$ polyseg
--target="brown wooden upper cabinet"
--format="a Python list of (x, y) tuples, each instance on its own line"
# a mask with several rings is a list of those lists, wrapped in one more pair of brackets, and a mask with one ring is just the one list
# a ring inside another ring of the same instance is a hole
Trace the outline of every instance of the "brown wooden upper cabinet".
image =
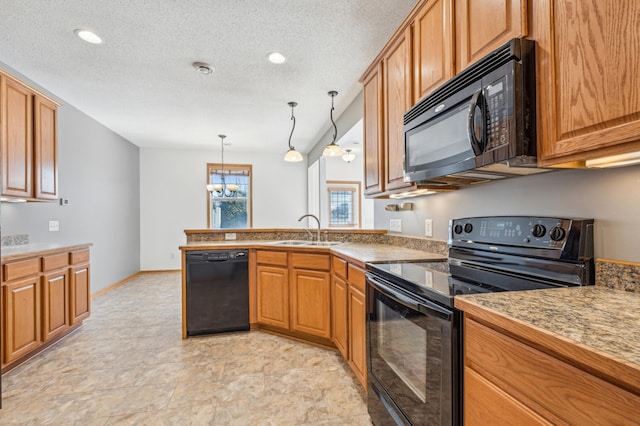
[(413, 105), (436, 88), (454, 76), (454, 55), (453, 48), (454, 30), (452, 9), (454, 0), (430, 0), (419, 11), (412, 25), (413, 35)]
[(59, 105), (11, 76), (0, 72), (0, 135), (2, 150), (2, 196), (38, 200), (57, 200), (57, 109)]
[(541, 0), (533, 3), (533, 17), (532, 36), (536, 41), (538, 107), (537, 111), (539, 160), (542, 165), (550, 165), (636, 151), (640, 151), (640, 88), (637, 72), (640, 67), (640, 51), (638, 43), (638, 29), (640, 25), (640, 3), (636, 1), (603, 0), (599, 1), (568, 0), (564, 1)]
[(456, 72), (459, 72), (513, 38), (527, 35), (527, 0), (455, 0), (455, 28)]
[(365, 162), (364, 166), (365, 182), (365, 195), (370, 195), (379, 193), (384, 191), (383, 172), (384, 159), (382, 146), (383, 130), (383, 121), (382, 72), (382, 64), (378, 63), (363, 77), (364, 125), (364, 144)]

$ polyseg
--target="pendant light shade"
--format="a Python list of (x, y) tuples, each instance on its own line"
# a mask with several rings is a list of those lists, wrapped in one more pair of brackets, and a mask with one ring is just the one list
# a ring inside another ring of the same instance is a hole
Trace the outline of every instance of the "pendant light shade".
[(342, 159), (348, 163), (349, 163), (354, 160), (356, 156), (352, 151), (351, 149), (346, 149), (344, 154), (342, 155)]
[(291, 119), (293, 122), (292, 129), (289, 138), (288, 144), (289, 148), (284, 157), (284, 160), (288, 162), (299, 162), (303, 160), (303, 156), (291, 145), (291, 138), (293, 134), (295, 127), (296, 120), (294, 114), (294, 108), (298, 104), (295, 102), (288, 102), (288, 104), (291, 108)]
[(333, 138), (331, 143), (324, 148), (323, 152), (323, 156), (329, 156), (333, 157), (337, 156), (341, 156), (343, 153), (342, 149), (336, 144), (337, 131), (337, 127), (333, 118), (334, 104), (334, 97), (338, 95), (338, 91), (331, 91), (327, 93), (331, 98), (331, 104), (330, 117), (334, 130)]

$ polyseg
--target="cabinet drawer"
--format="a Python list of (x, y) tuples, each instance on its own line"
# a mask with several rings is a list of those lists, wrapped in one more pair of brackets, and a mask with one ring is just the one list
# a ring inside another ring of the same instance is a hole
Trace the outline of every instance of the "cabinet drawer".
[(53, 254), (55, 255), (44, 256), (42, 259), (42, 271), (45, 272), (53, 270), (62, 268), (69, 265), (69, 257), (67, 253)]
[(287, 252), (272, 251), (262, 250), (257, 250), (256, 255), (257, 263), (262, 264), (266, 264), (283, 266), (287, 266)]
[(90, 251), (88, 250), (80, 250), (82, 251), (77, 251), (69, 253), (69, 261), (71, 264), (75, 264), (84, 262), (88, 262), (90, 258)]
[(471, 368), (521, 403), (555, 423), (582, 424), (633, 424), (637, 422), (637, 407), (640, 407), (640, 397), (521, 342), (502, 334), (495, 330), (467, 318), (465, 322), (465, 368)]
[(349, 264), (348, 267), (348, 280), (349, 284), (357, 288), (362, 292), (365, 293), (366, 284), (365, 283), (365, 271), (355, 265)]
[(347, 262), (344, 260), (336, 256), (332, 256), (332, 269), (334, 274), (342, 278), (346, 279), (347, 275)]
[(294, 253), (293, 253), (292, 254), (292, 264), (294, 268), (307, 269), (326, 270), (330, 270), (330, 256), (327, 254)]
[(20, 278), (25, 277), (36, 274), (40, 273), (40, 258), (35, 258), (26, 260), (8, 263), (3, 266), (3, 281), (9, 281)]

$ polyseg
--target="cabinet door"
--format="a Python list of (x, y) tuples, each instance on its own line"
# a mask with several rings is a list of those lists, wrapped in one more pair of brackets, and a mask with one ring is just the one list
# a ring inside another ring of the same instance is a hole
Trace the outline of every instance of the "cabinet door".
[(289, 287), (288, 283), (289, 279), (288, 269), (285, 268), (257, 265), (257, 319), (259, 323), (276, 326), (285, 329), (289, 329)]
[(33, 127), (33, 95), (30, 89), (18, 82), (10, 78), (1, 76), (1, 90), (2, 96), (0, 108), (2, 115), (0, 121), (2, 125), (2, 134), (0, 138), (2, 142), (2, 194), (6, 195), (29, 198), (33, 196), (32, 189), (33, 139), (32, 131)]
[(414, 98), (412, 104), (417, 103), (419, 99), (425, 96), (454, 75), (453, 33), (452, 0), (429, 0), (418, 13), (413, 24), (413, 32)]
[(8, 363), (37, 348), (41, 343), (41, 298), (39, 277), (32, 278), (23, 280), (3, 286), (4, 335), (4, 355), (3, 362)]
[(362, 384), (365, 390), (367, 386), (366, 379), (367, 374), (366, 357), (366, 299), (364, 293), (350, 285), (349, 287), (349, 352), (350, 354), (349, 363), (356, 376)]
[(456, 48), (456, 67), (458, 72), (470, 65), (513, 38), (527, 35), (527, 0), (485, 0), (481, 1), (469, 0), (455, 0), (456, 34), (455, 44)]
[(70, 292), (70, 308), (71, 306), (70, 321), (72, 325), (86, 318), (90, 315), (90, 275), (89, 264), (85, 265), (80, 265), (70, 268), (71, 273)]
[(341, 278), (334, 274), (332, 278), (332, 301), (331, 305), (332, 319), (332, 334), (334, 343), (345, 359), (349, 359), (348, 346), (348, 284)]
[(291, 285), (291, 330), (329, 339), (331, 335), (330, 306), (330, 275), (328, 272), (294, 269)]
[(411, 33), (408, 29), (403, 32), (389, 49), (383, 59), (384, 91), (385, 109), (384, 120), (386, 132), (385, 143), (385, 164), (386, 190), (391, 190), (411, 185), (403, 181), (404, 173), (404, 114), (411, 105), (411, 56), (410, 52), (411, 44)]
[(384, 185), (383, 166), (384, 162), (383, 151), (383, 123), (382, 74), (382, 64), (378, 64), (363, 80), (364, 122), (364, 153), (365, 195), (373, 195), (384, 191)]
[(58, 168), (57, 159), (57, 134), (56, 123), (57, 105), (50, 101), (40, 96), (35, 96), (34, 107), (34, 120), (35, 124), (34, 129), (34, 193), (36, 198), (43, 199), (57, 199), (57, 172)]
[(591, 1), (543, 1), (533, 2), (535, 22), (533, 28), (536, 41), (538, 112), (538, 129), (539, 157), (542, 165), (550, 165), (568, 161), (582, 160), (640, 150), (640, 86), (637, 75), (640, 68), (640, 51), (638, 43), (638, 29), (640, 25), (640, 2), (611, 0)]
[(48, 340), (52, 338), (69, 327), (69, 283), (67, 269), (64, 270), (45, 274), (42, 278), (43, 290), (43, 309), (42, 307), (43, 340)]

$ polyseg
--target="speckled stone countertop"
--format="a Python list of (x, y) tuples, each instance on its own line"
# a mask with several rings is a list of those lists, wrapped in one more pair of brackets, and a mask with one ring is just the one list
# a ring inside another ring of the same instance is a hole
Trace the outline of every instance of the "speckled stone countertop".
[(40, 256), (55, 252), (62, 250), (67, 250), (71, 251), (92, 246), (92, 243), (37, 243), (35, 244), (30, 244), (11, 246), (3, 246), (1, 250), (1, 258), (3, 263), (25, 257)]
[(399, 261), (436, 260), (447, 259), (446, 255), (434, 253), (402, 247), (380, 244), (371, 244), (351, 243), (347, 242), (328, 247), (318, 246), (299, 246), (274, 244), (274, 241), (268, 240), (261, 241), (249, 240), (243, 241), (232, 241), (191, 242), (184, 245), (180, 246), (180, 250), (206, 250), (239, 248), (265, 248), (276, 249), (280, 248), (306, 250), (324, 250), (350, 259), (361, 263), (372, 262)]
[(607, 357), (623, 363), (640, 371), (640, 294), (599, 287), (581, 287), (523, 291), (457, 296), (456, 306), (464, 310), (466, 303), (506, 316), (576, 343), (584, 347), (594, 350)]

